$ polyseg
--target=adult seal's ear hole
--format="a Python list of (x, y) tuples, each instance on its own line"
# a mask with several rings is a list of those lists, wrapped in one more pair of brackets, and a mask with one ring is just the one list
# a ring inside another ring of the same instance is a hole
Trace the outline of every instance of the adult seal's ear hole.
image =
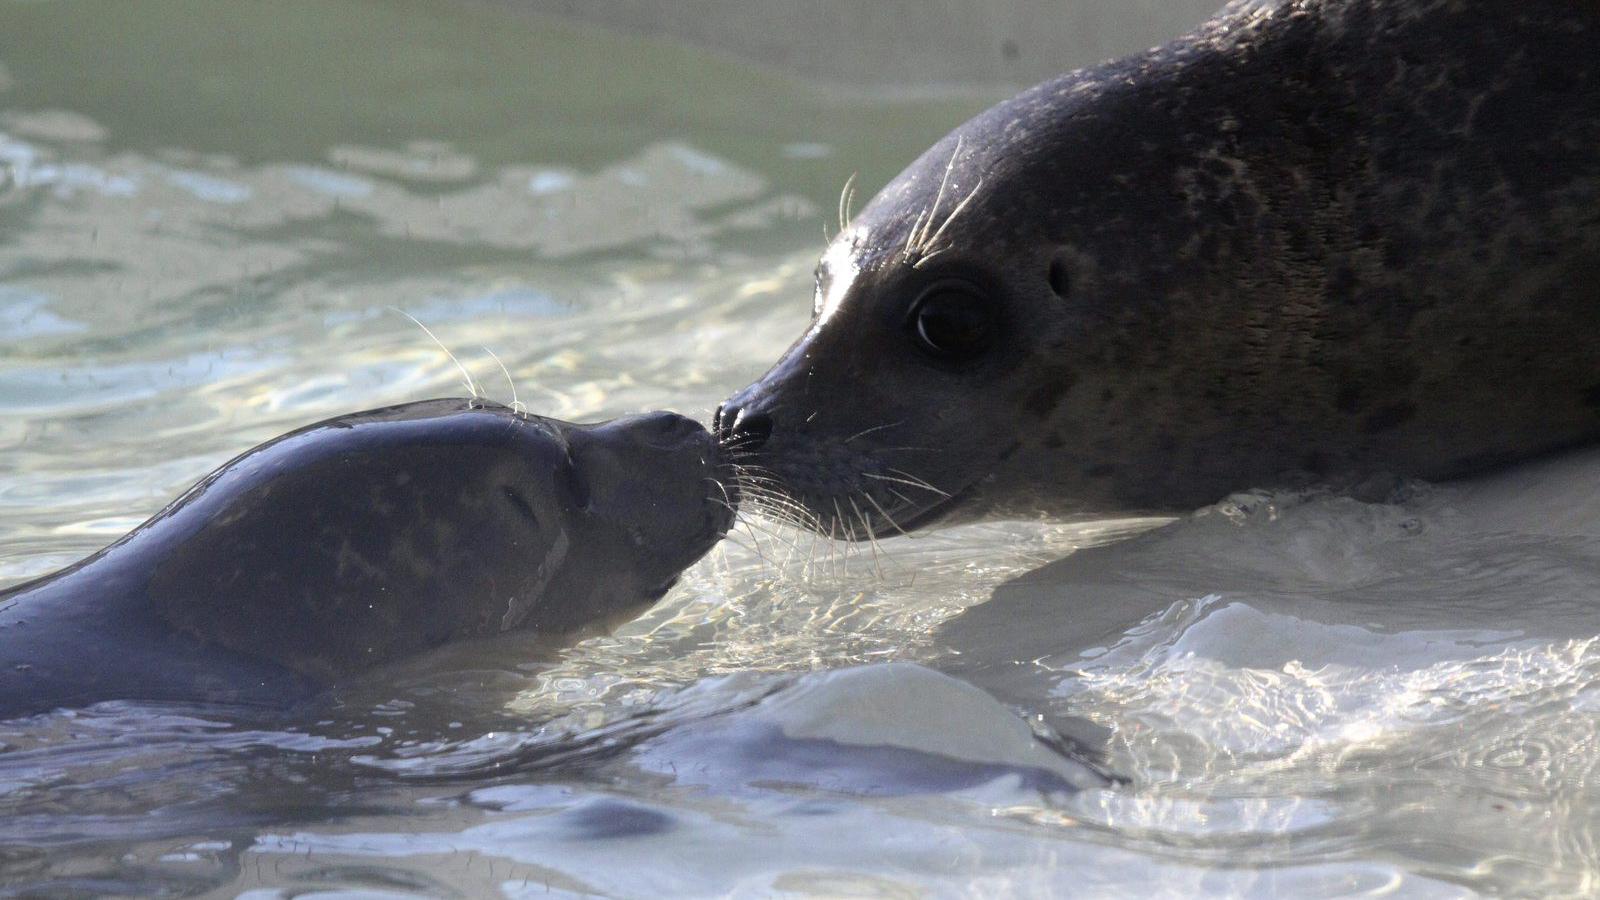
[(948, 362), (965, 362), (979, 356), (990, 346), (996, 327), (994, 312), (977, 293), (975, 288), (963, 282), (941, 282), (930, 287), (913, 304), (908, 315), (908, 326), (920, 349), (938, 359)]
[(1048, 270), (1048, 282), (1053, 292), (1062, 299), (1066, 299), (1069, 295), (1071, 284), (1071, 277), (1067, 263), (1062, 258), (1055, 258), (1050, 264)]

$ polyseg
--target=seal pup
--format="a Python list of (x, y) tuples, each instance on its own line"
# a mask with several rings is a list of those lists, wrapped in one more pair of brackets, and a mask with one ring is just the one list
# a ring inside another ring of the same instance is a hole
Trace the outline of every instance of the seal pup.
[(286, 706), (342, 678), (452, 642), (519, 629), (559, 635), (627, 620), (664, 595), (682, 570), (708, 551), (731, 525), (736, 498), (723, 494), (716, 443), (699, 423), (664, 411), (586, 426), (533, 416), (479, 400), (448, 399), (412, 403), (332, 418), (275, 439), (236, 457), (118, 542), (65, 570), (0, 592), (0, 716), (10, 717), (110, 699), (216, 702)]
[(1157, 49), (1043, 83), (961, 125), (886, 186), (829, 246), (817, 269), (814, 323), (763, 378), (725, 403), (715, 427), (778, 510), (826, 533), (859, 538), (982, 516), (1189, 509), (1290, 474), (1450, 478), (1600, 437), (1600, 4), (1564, 0), (1286, 0), (1232, 3), (1194, 33)]

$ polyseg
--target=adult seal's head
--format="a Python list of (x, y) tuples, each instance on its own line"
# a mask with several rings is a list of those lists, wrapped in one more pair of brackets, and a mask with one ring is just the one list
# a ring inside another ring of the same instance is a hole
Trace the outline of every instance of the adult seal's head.
[(440, 399), (343, 416), (285, 435), (227, 463), (130, 535), (67, 571), (0, 593), (0, 715), (115, 698), (283, 703), (352, 674), (461, 639), (521, 630), (565, 634), (622, 621), (661, 597), (685, 568), (709, 549), (729, 527), (735, 498), (723, 492), (716, 444), (701, 425), (671, 413), (654, 413), (593, 425), (574, 425), (476, 401)]
[(890, 183), (834, 241), (817, 267), (814, 324), (768, 373), (721, 408), (716, 427), (780, 512), (842, 537), (864, 537), (981, 515), (1194, 506), (1289, 472), (1449, 477), (1600, 436), (1600, 59), (1600, 6), (1563, 0), (1300, 0), (1233, 4), (1196, 33), (1162, 48), (1040, 85), (960, 126)]

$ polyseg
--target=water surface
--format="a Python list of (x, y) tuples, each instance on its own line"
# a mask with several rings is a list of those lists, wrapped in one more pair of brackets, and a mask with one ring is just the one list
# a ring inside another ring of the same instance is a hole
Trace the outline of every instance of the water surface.
[[(251, 721), (230, 710), (112, 704), (0, 724), (0, 894), (290, 896), (1353, 896), (1589, 895), (1599, 889), (1594, 806), (1600, 700), (1600, 460), (1580, 457), (1466, 486), (1411, 485), (1383, 505), (1327, 493), (1245, 495), (1118, 544), (1159, 521), (990, 524), (850, 549), (756, 526), (738, 531), (653, 610), (617, 632), (556, 651), (520, 636), (446, 652), (373, 682), (353, 684), (294, 721)], [(425, 321), (494, 398), (580, 421), (664, 406), (705, 419), (719, 400), (757, 375), (806, 326), (813, 265), (847, 176), (873, 188), (990, 97), (835, 94), (714, 55), (470, 4), (56, 1), (0, 3), (0, 583), (49, 572), (110, 542), (239, 450), (294, 427), (349, 410), (464, 392), (454, 363), (394, 307)]]

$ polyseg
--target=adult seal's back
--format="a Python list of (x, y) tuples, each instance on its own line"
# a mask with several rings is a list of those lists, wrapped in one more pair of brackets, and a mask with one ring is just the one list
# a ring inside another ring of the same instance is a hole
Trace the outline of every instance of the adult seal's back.
[(814, 325), (769, 372), (719, 410), (718, 429), (784, 511), (837, 536), (862, 537), (980, 515), (1193, 506), (1291, 472), (1449, 477), (1594, 439), (1600, 432), (1600, 5), (1588, 0), (1299, 0), (1232, 4), (1194, 34), (1161, 48), (1042, 84), (964, 123), (889, 184), (827, 250), (818, 268)]

